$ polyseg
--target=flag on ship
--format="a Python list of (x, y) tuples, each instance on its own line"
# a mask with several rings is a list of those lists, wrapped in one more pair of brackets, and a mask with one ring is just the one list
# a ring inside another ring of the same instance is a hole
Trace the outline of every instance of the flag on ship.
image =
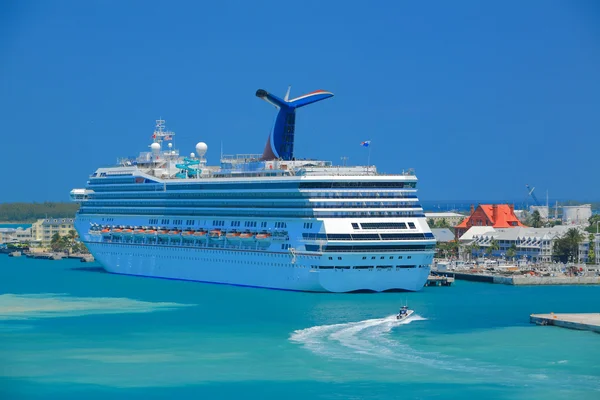
[(365, 147), (369, 147), (371, 143), (371, 141), (369, 140), (367, 141), (365, 141), (361, 142), (361, 146)]

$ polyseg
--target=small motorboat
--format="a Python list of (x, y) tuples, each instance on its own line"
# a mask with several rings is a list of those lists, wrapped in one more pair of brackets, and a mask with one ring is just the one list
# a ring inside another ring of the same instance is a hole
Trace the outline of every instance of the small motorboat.
[(396, 315), (396, 319), (399, 320), (403, 320), (409, 318), (414, 312), (414, 310), (410, 310), (409, 311), (408, 306), (404, 305), (406, 306), (402, 306), (398, 314)]

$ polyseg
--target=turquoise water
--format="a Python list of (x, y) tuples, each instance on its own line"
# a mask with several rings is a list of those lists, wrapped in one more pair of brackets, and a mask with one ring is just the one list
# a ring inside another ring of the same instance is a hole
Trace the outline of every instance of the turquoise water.
[[(416, 293), (360, 294), (346, 295), (298, 293), (103, 274), (96, 264), (80, 263), (74, 260), (53, 261), (0, 256), (0, 399), (158, 399), (175, 398), (340, 399), (440, 398), (533, 399), (600, 399), (600, 334), (529, 325), (528, 317), (531, 312), (599, 312), (600, 287), (516, 287), (459, 281), (454, 287), (432, 287)], [(399, 323), (391, 316), (406, 300), (418, 315), (406, 323)]]

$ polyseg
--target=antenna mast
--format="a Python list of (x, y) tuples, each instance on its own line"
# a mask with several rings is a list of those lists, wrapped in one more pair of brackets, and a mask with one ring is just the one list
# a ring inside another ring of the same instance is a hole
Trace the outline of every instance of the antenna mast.
[(157, 143), (162, 144), (163, 140), (165, 141), (169, 141), (173, 140), (174, 132), (165, 129), (165, 120), (160, 119), (156, 121), (155, 131), (152, 136), (154, 142)]

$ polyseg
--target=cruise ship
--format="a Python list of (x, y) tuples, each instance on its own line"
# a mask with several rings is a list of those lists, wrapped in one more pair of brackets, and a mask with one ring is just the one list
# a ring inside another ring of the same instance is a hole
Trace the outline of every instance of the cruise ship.
[(334, 165), (329, 161), (295, 158), (294, 149), (296, 111), (301, 107), (333, 97), (333, 93), (320, 90), (289, 100), (289, 89), (283, 99), (261, 89), (255, 95), (278, 108), (275, 122), (262, 154), (221, 155), (219, 166), (209, 166), (206, 160), (208, 145), (200, 141), (195, 147), (195, 152), (184, 156), (173, 145), (175, 134), (167, 130), (164, 120), (158, 120), (148, 150), (135, 157), (119, 159), (116, 165), (97, 169), (90, 177), (85, 188), (71, 190), (71, 198), (81, 204), (74, 223), (81, 240), (106, 271), (119, 274), (308, 292), (417, 291), (422, 289), (428, 277), (435, 247), (435, 239), (428, 226), (416, 193), (417, 178), (412, 170), (391, 174), (379, 173), (373, 165), (359, 166)]

